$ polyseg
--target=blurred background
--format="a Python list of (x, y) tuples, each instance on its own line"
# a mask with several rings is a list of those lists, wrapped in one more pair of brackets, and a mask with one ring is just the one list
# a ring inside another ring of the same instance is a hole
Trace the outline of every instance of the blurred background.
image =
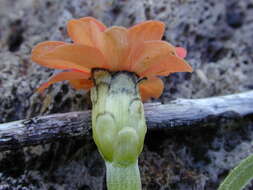
[[(166, 31), (163, 39), (177, 46), (185, 47), (188, 51), (187, 60), (194, 70), (193, 74), (187, 73), (174, 74), (162, 79), (166, 83), (164, 92), (160, 99), (150, 101), (166, 103), (175, 98), (199, 98), (236, 93), (253, 89), (253, 0), (127, 0), (0, 0), (0, 123), (12, 121), (41, 115), (90, 109), (91, 105), (88, 93), (74, 90), (65, 82), (56, 84), (48, 89), (44, 96), (39, 96), (35, 93), (35, 89), (49, 78), (55, 71), (40, 66), (29, 60), (32, 47), (38, 43), (47, 40), (53, 40), (70, 41), (66, 33), (66, 23), (69, 19), (87, 16), (92, 16), (104, 22), (107, 26), (120, 25), (127, 27), (142, 21), (152, 19), (163, 21), (166, 25)], [(140, 157), (140, 168), (144, 190), (215, 190), (228, 171), (253, 151), (252, 141), (253, 135), (253, 125), (243, 123), (239, 126), (230, 126), (224, 130), (219, 127), (189, 130), (172, 130), (167, 132), (153, 131), (148, 133), (145, 144), (144, 151)], [(63, 189), (94, 190), (105, 190), (105, 173), (104, 164), (93, 142), (91, 137), (77, 137), (72, 139), (64, 139), (58, 142), (23, 148), (19, 150), (0, 152), (0, 190), (27, 190), (40, 189), (59, 190)]]

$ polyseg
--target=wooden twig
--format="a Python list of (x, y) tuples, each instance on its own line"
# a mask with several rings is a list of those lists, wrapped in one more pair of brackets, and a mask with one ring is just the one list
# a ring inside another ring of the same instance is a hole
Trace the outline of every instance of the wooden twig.
[[(147, 123), (149, 130), (158, 130), (156, 129), (166, 130), (171, 129), (204, 127), (230, 125), (236, 122), (253, 118), (253, 91), (224, 96), (200, 99), (179, 99), (172, 101), (168, 104), (150, 103), (145, 104), (145, 112)], [(30, 119), (17, 121), (8, 123), (0, 124), (0, 151), (18, 148), (20, 147), (50, 142), (54, 141), (58, 139), (76, 136), (87, 135), (91, 134), (91, 127), (90, 111), (85, 111), (83, 112), (74, 112), (59, 114), (54, 114), (46, 116), (40, 116)]]

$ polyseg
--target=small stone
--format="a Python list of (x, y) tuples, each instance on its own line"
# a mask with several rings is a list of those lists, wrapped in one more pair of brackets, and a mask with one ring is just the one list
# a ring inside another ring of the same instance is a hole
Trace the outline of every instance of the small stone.
[(238, 28), (242, 26), (243, 25), (244, 17), (244, 16), (243, 12), (238, 11), (228, 10), (228, 11), (226, 15), (226, 20), (229, 26), (233, 28)]

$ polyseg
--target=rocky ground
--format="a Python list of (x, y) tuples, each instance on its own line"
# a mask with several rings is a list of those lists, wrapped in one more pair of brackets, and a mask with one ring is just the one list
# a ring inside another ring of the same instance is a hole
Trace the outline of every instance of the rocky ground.
[[(174, 74), (168, 77), (163, 78), (166, 84), (165, 91), (160, 99), (150, 101), (158, 101), (165, 103), (177, 97), (190, 98), (206, 97), (234, 93), (253, 89), (253, 0), (208, 0), (204, 1), (194, 0), (95, 0), (14, 0), (10, 1), (0, 0), (0, 123), (27, 118), (39, 115), (90, 109), (91, 105), (88, 93), (71, 89), (66, 83), (59, 83), (48, 89), (44, 96), (39, 96), (33, 91), (56, 71), (44, 68), (31, 62), (29, 55), (32, 47), (39, 42), (47, 40), (58, 40), (69, 41), (65, 26), (68, 19), (86, 16), (93, 16), (101, 20), (108, 25), (123, 25), (127, 27), (144, 20), (151, 19), (157, 19), (165, 22), (167, 27), (164, 39), (175, 45), (186, 47), (189, 53), (187, 59), (194, 69), (192, 74), (186, 73)], [(140, 167), (143, 185), (143, 189), (152, 190), (215, 190), (228, 171), (242, 159), (253, 152), (253, 147), (251, 143), (253, 136), (253, 124), (242, 124), (236, 128), (222, 129), (218, 126), (214, 129), (175, 130), (166, 132), (154, 131), (148, 133), (143, 153), (140, 157)], [(58, 142), (20, 149), (15, 151), (0, 152), (0, 190), (27, 190), (40, 189), (59, 190), (63, 189), (94, 190), (105, 190), (105, 172), (104, 165), (91, 138), (85, 137), (79, 137)]]

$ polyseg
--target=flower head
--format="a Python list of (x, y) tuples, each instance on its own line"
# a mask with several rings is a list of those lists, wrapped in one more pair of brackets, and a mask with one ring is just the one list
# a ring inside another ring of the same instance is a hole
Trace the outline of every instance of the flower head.
[(39, 89), (40, 92), (52, 84), (64, 80), (68, 80), (73, 87), (77, 89), (90, 89), (93, 85), (91, 78), (91, 71), (95, 68), (103, 68), (112, 71), (128, 71), (136, 73), (140, 77), (144, 77), (148, 80), (143, 80), (139, 86), (140, 91), (143, 101), (152, 97), (157, 98), (161, 95), (164, 85), (162, 80), (156, 76), (165, 76), (175, 72), (191, 72), (192, 68), (182, 59), (186, 56), (186, 49), (179, 47), (175, 47), (168, 43), (161, 40), (164, 32), (164, 24), (159, 21), (146, 21), (127, 29), (123, 27), (115, 26), (108, 28), (102, 23), (94, 18), (90, 17), (70, 20), (67, 25), (67, 30), (70, 37), (74, 43), (68, 43), (57, 41), (48, 41), (40, 43), (33, 48), (32, 55), (32, 60), (37, 63), (50, 68), (67, 70), (53, 76), (48, 82), (43, 84)]

